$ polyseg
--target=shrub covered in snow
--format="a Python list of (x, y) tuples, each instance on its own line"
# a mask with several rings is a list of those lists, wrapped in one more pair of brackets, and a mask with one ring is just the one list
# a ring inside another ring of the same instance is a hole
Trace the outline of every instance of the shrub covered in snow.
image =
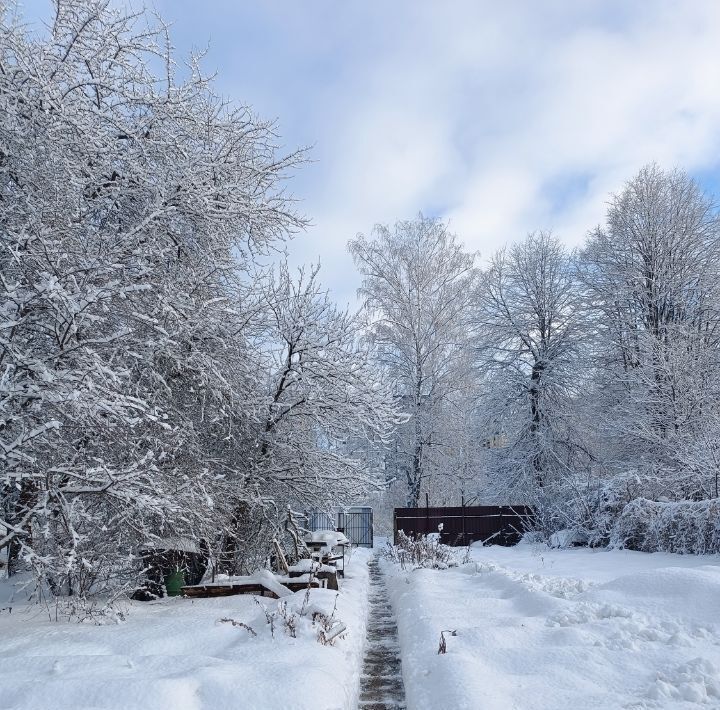
[(403, 531), (399, 531), (397, 545), (388, 544), (384, 554), (387, 558), (399, 564), (404, 568), (409, 563), (416, 567), (422, 567), (438, 569), (445, 569), (452, 566), (458, 566), (454, 550), (450, 547), (440, 543), (437, 535), (432, 535), (412, 537), (406, 535)]
[(563, 546), (557, 536), (572, 537), (571, 545), (585, 544), (591, 547), (607, 547), (613, 538), (615, 527), (624, 510), (628, 504), (638, 499), (660, 500), (663, 489), (654, 478), (632, 470), (583, 488), (569, 487), (564, 497), (555, 496), (543, 502), (540, 512), (541, 527), (552, 547)]
[(611, 546), (649, 552), (659, 551), (695, 554), (720, 553), (720, 499), (699, 501), (661, 502), (638, 498), (626, 504), (613, 528), (610, 542)]
[(583, 546), (587, 544), (587, 535), (580, 531), (576, 530), (563, 529), (556, 532), (551, 535), (548, 541), (549, 547), (560, 548), (567, 548), (577, 546)]

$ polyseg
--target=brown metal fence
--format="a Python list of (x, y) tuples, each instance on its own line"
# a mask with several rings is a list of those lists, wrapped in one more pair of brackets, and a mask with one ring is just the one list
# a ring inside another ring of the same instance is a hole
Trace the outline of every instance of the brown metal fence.
[(517, 543), (532, 521), (533, 512), (529, 506), (457, 506), (452, 507), (398, 508), (394, 509), (394, 537), (397, 544), (398, 532), (402, 530), (407, 536), (414, 536), (440, 532), (440, 540), (445, 544), (453, 546), (463, 546), (479, 540), (487, 543), (509, 546)]

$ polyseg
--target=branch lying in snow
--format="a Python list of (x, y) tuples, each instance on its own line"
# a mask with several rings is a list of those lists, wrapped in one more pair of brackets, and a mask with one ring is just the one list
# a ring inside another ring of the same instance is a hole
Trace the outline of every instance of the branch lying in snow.
[(332, 645), (334, 640), (346, 631), (346, 625), (341, 622), (337, 622), (328, 630), (320, 629), (318, 633), (318, 642), (324, 645)]
[(438, 651), (438, 655), (447, 653), (447, 649), (446, 640), (444, 634), (448, 633), (452, 636), (457, 636), (457, 630), (444, 630), (440, 632), (440, 639)]

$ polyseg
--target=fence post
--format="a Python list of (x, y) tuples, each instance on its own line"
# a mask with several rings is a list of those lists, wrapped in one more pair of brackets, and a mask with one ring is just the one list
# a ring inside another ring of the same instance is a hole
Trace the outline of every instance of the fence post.
[(429, 515), (429, 494), (426, 490), (425, 498), (426, 496), (426, 534), (430, 534)]
[(462, 521), (462, 533), (463, 545), (466, 546), (467, 544), (466, 521), (466, 513), (465, 506), (464, 493), (461, 497), (461, 505), (462, 511), (461, 509)]

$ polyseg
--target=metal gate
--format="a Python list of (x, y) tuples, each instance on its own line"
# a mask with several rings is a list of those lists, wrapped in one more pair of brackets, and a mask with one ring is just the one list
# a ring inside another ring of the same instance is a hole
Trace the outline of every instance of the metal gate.
[(352, 507), (344, 511), (338, 512), (336, 521), (332, 514), (324, 511), (311, 511), (306, 513), (307, 529), (311, 531), (326, 530), (337, 530), (344, 533), (351, 545), (373, 548), (373, 511), (371, 507)]
[(334, 517), (330, 514), (324, 511), (311, 511), (306, 514), (307, 518), (307, 529), (313, 532), (320, 530), (330, 530), (334, 529), (335, 525)]
[(373, 510), (369, 507), (354, 507), (345, 511), (338, 513), (338, 530), (342, 531), (348, 539), (352, 545), (373, 548)]

